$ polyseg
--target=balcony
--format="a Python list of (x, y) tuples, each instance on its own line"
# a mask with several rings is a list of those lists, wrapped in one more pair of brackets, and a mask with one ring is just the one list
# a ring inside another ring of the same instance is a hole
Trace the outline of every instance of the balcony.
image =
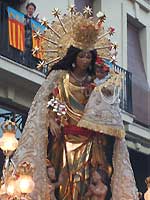
[[(16, 62), (27, 67), (32, 69), (36, 69), (36, 66), (39, 62), (41, 60), (31, 55), (31, 52), (28, 53), (30, 54), (29, 56), (25, 56), (25, 52), (22, 51), (17, 49), (10, 45), (9, 44), (9, 39), (10, 41), (9, 34), (8, 19), (7, 4), (5, 3), (1, 3), (0, 6), (0, 41), (0, 55)], [(42, 72), (46, 74), (47, 72), (47, 70), (45, 68)], [(24, 39), (22, 42), (24, 42), (25, 38)]]

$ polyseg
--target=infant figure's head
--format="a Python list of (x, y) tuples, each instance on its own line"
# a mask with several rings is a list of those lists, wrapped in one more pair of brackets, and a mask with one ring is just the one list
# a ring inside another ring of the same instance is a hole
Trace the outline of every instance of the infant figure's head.
[(101, 66), (96, 65), (96, 70), (95, 71), (96, 73), (96, 77), (101, 80), (102, 79), (106, 77), (108, 75), (109, 71), (106, 71), (108, 70), (103, 67), (99, 67)]
[(96, 66), (95, 73), (96, 71), (96, 76), (98, 79), (102, 79), (106, 77), (104, 76), (107, 76), (109, 72), (109, 68), (106, 64), (104, 60), (99, 57), (97, 57), (96, 63), (95, 68)]

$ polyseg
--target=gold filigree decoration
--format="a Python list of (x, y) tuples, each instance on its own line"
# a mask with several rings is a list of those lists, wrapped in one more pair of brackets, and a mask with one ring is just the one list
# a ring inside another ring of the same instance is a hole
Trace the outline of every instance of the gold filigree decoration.
[(110, 27), (106, 32), (102, 25), (107, 17), (100, 11), (97, 16), (97, 20), (91, 17), (92, 13), (92, 9), (88, 6), (83, 10), (83, 14), (76, 11), (75, 6), (71, 5), (68, 9), (69, 13), (62, 16), (60, 10), (57, 8), (53, 9), (52, 13), (56, 20), (54, 20), (50, 26), (46, 18), (41, 19), (41, 24), (46, 26), (47, 28), (44, 35), (39, 33), (40, 32), (35, 33), (34, 38), (37, 39), (41, 37), (43, 42), (42, 43), (41, 49), (33, 49), (33, 53), (42, 52), (45, 62), (41, 62), (38, 66), (39, 70), (46, 65), (47, 65), (51, 68), (52, 65), (57, 62), (65, 56), (68, 48), (72, 45), (83, 50), (90, 50), (97, 49), (98, 55), (102, 58), (111, 60), (112, 56), (110, 52), (112, 48), (116, 48), (118, 46), (112, 44), (112, 42), (106, 37), (113, 35), (114, 31), (114, 27)]

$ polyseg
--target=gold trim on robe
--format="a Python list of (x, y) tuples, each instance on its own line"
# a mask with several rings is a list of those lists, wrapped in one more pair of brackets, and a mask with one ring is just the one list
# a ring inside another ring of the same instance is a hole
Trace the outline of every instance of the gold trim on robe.
[(97, 124), (93, 122), (84, 120), (85, 119), (81, 119), (78, 124), (79, 127), (83, 127), (94, 131), (97, 132), (112, 136), (120, 138), (124, 138), (126, 133), (125, 133), (124, 129), (122, 129), (117, 127), (113, 127), (110, 125)]

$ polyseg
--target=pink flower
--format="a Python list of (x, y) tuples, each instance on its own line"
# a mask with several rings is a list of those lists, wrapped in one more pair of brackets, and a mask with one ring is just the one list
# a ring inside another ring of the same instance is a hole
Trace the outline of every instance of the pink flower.
[(102, 68), (103, 71), (105, 72), (109, 72), (109, 67), (107, 65), (103, 65)]
[(103, 59), (99, 57), (97, 57), (96, 62), (97, 65), (103, 65), (104, 63)]
[(114, 34), (115, 32), (115, 28), (113, 27), (109, 27), (108, 32), (109, 30), (109, 34), (110, 36)]

